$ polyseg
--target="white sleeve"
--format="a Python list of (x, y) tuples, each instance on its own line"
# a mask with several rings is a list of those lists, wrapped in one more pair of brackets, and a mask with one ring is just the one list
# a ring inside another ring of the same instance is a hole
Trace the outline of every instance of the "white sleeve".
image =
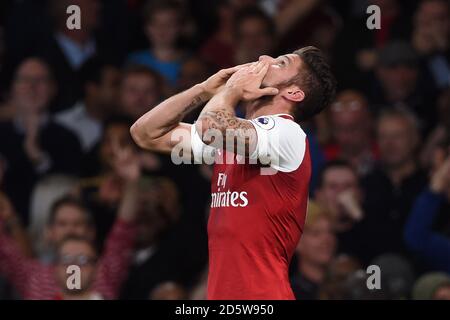
[(255, 150), (250, 157), (250, 159), (258, 159), (264, 165), (270, 165), (271, 168), (283, 172), (291, 172), (296, 170), (301, 164), (304, 157), (306, 146), (306, 135), (298, 124), (291, 120), (276, 116), (263, 116), (250, 121), (256, 129), (257, 135), (257, 145)]
[[(191, 125), (191, 146), (192, 152), (194, 159), (194, 163), (201, 163), (205, 162), (202, 160), (208, 160), (203, 158), (214, 155), (214, 148), (205, 144), (201, 139), (201, 138), (196, 129), (195, 123)], [(206, 161), (209, 165), (208, 161)]]

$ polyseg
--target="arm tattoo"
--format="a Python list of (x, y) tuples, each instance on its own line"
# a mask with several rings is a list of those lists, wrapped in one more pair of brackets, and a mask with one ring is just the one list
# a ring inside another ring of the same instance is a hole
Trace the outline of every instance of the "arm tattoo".
[(168, 125), (169, 128), (173, 128), (177, 126), (183, 119), (187, 114), (202, 104), (206, 101), (205, 99), (202, 95), (198, 95), (193, 98), (193, 99), (186, 107), (182, 113), (176, 117), (172, 118), (174, 119), (169, 120)]
[[(256, 141), (256, 132), (252, 124), (247, 120), (237, 118), (234, 113), (225, 108), (202, 112), (198, 120), (201, 121), (203, 135), (202, 139), (205, 143), (218, 148), (223, 148), (234, 153), (244, 155), (248, 157), (252, 150), (251, 149)], [(221, 140), (216, 140), (219, 136)]]

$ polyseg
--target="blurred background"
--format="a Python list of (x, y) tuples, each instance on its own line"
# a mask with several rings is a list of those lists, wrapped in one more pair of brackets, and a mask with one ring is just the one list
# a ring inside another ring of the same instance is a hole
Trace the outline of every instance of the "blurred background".
[[(310, 44), (322, 49), (338, 78), (338, 96), (329, 108), (309, 122), (301, 124), (309, 136), (313, 167), (307, 222), (290, 269), (291, 283), (298, 299), (450, 299), (450, 2), (446, 0), (339, 0), (207, 0), (107, 0), (1, 0), (0, 5), (0, 299), (204, 299), (207, 276), (207, 245), (206, 224), (208, 218), (211, 168), (205, 165), (174, 165), (169, 157), (137, 149), (128, 132), (134, 120), (165, 98), (200, 82), (221, 68), (257, 60), (263, 54), (277, 56)], [(68, 30), (66, 8), (73, 3), (81, 8), (81, 30)], [(81, 289), (68, 290), (66, 267), (75, 264), (81, 267)], [(368, 30), (366, 8), (373, 3), (381, 9), (381, 29)], [(381, 268), (381, 290), (369, 290), (366, 284), (369, 264)], [(193, 123), (200, 109), (184, 120)]]

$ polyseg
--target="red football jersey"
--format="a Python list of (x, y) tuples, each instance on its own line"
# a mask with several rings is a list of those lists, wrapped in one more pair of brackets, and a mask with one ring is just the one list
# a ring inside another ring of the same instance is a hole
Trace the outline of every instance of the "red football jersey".
[[(311, 172), (311, 165), (307, 138), (300, 126), (288, 115), (272, 115), (249, 120), (254, 126), (257, 132), (258, 140), (255, 152), (247, 160), (229, 153), (225, 154), (223, 150), (216, 150), (212, 187), (211, 208), (208, 224), (209, 270), (207, 299), (295, 299), (290, 285), (288, 271), (290, 262), (303, 230), (308, 200), (308, 190)], [(202, 143), (193, 125), (192, 138), (192, 145), (194, 156), (198, 161), (208, 147)], [(232, 163), (224, 163), (226, 157), (233, 159)]]

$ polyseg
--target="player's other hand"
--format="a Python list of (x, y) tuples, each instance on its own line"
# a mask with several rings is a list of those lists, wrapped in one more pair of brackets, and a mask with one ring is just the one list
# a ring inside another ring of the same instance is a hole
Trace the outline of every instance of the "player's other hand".
[(278, 89), (271, 87), (261, 88), (262, 82), (269, 69), (270, 64), (265, 61), (261, 61), (253, 63), (241, 68), (231, 75), (225, 85), (225, 89), (233, 91), (241, 100), (248, 101), (254, 100), (266, 95), (274, 95), (278, 94)]
[(233, 74), (240, 69), (251, 64), (249, 63), (246, 64), (238, 65), (230, 68), (222, 69), (216, 73), (200, 84), (200, 85), (209, 99), (222, 89), (227, 81), (231, 76)]

